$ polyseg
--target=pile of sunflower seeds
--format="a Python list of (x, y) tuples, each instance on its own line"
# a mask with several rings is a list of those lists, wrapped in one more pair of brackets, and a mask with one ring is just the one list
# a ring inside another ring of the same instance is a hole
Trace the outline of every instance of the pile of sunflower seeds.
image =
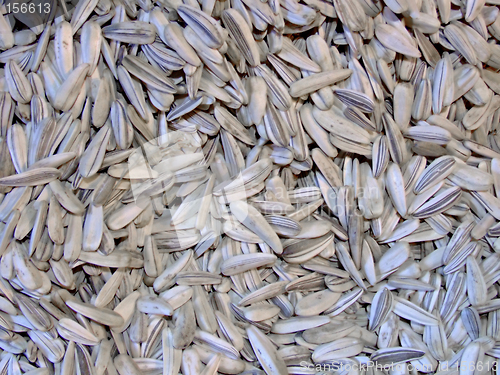
[(79, 0), (73, 4), (50, 0), (49, 22), (27, 26), (22, 14), (8, 14), (6, 4), (0, 5), (0, 299), (0, 374), (164, 375), (267, 374), (494, 374), (500, 354), (500, 68), (500, 0)]

